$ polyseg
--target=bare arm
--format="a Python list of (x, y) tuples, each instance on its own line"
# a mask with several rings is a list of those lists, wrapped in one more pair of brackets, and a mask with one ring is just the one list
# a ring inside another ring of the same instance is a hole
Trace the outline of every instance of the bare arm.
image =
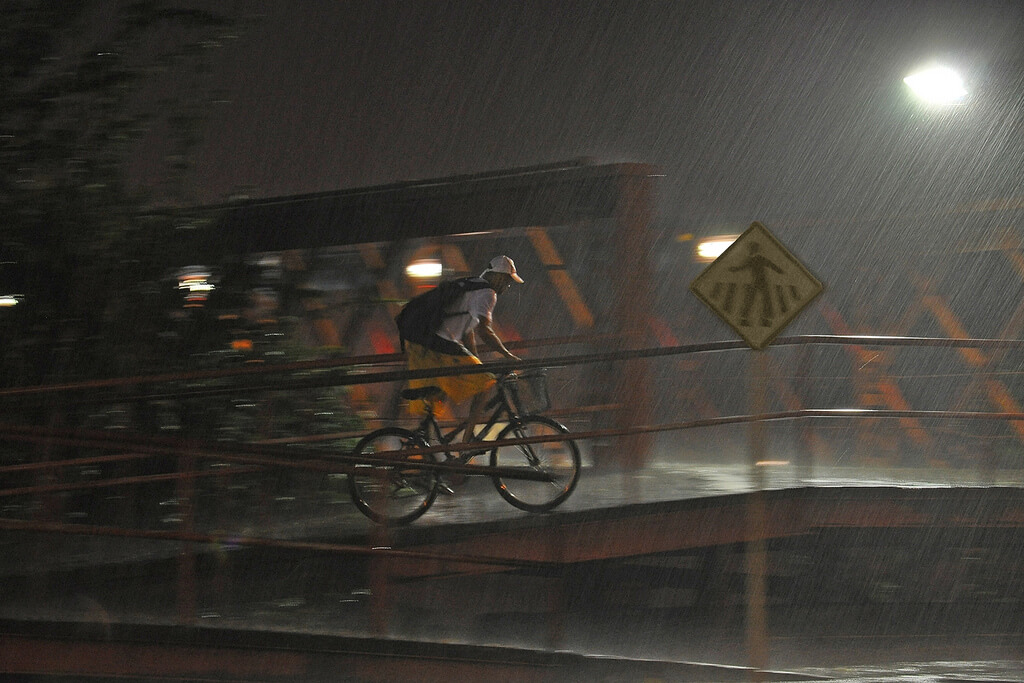
[[(477, 328), (480, 333), (480, 335), (490, 348), (511, 360), (520, 360), (520, 358), (509, 351), (504, 345), (502, 341), (494, 330), (490, 319), (482, 318)], [(476, 353), (475, 348), (470, 348), (472, 352)], [(475, 335), (472, 343), (475, 345)]]
[(464, 345), (474, 356), (478, 356), (478, 349), (476, 341), (476, 337), (474, 331), (470, 330), (465, 333), (463, 340)]

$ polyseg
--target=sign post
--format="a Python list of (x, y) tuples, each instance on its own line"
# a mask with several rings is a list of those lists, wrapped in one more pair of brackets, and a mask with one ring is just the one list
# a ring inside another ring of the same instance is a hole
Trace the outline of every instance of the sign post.
[[(716, 314), (742, 337), (753, 350), (761, 351), (823, 290), (823, 286), (761, 223), (755, 222), (690, 284), (690, 290)], [(753, 489), (747, 511), (746, 579), (746, 639), (753, 680), (762, 680), (769, 663), (766, 586), (767, 558), (765, 544), (767, 520), (764, 487), (763, 464), (766, 460), (764, 425), (758, 420), (749, 425), (751, 480)], [(750, 360), (750, 412), (754, 415), (763, 414), (767, 408), (767, 358), (756, 352)]]
[[(749, 496), (747, 511), (747, 541), (745, 551), (746, 589), (746, 612), (745, 631), (748, 654), (748, 662), (753, 671), (752, 681), (765, 681), (763, 672), (769, 668), (769, 656), (767, 618), (767, 555), (765, 543), (767, 519), (764, 489), (764, 468), (761, 464), (765, 459), (764, 424), (758, 420), (749, 424), (750, 464), (753, 489)], [(764, 354), (756, 353), (751, 356), (750, 410), (753, 415), (761, 414), (766, 410), (767, 359)]]

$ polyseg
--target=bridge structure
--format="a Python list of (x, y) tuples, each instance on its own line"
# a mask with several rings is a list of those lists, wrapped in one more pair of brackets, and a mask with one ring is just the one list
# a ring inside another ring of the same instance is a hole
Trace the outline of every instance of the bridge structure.
[[(4, 531), (4, 673), (95, 676), (164, 674), (185, 679), (335, 680), (341, 666), (350, 680), (437, 679), (459, 669), (469, 678), (512, 676), (519, 680), (570, 680), (578, 667), (619, 680), (800, 680), (798, 667), (856, 652), (864, 658), (974, 650), (1009, 659), (1021, 651), (1023, 593), (1014, 575), (1024, 550), (1020, 331), (1024, 309), (1015, 299), (982, 313), (976, 304), (989, 290), (1019, 291), (1024, 261), (1012, 222), (1021, 206), (1010, 201), (967, 208), (942, 220), (971, 222), (988, 240), (949, 248), (943, 269), (874, 274), (903, 284), (886, 321), (863, 306), (861, 293), (821, 297), (787, 335), (759, 353), (729, 339), (721, 326), (678, 300), (686, 286), (667, 286), (654, 217), (656, 170), (646, 166), (573, 164), (206, 208), (220, 228), (189, 247), (203, 263), (240, 261), (275, 274), (257, 283), (247, 308), (225, 315), (234, 365), (172, 368), (137, 377), (89, 378), (0, 389), (6, 416), (0, 428), (0, 526)], [(353, 440), (376, 425), (406, 422), (396, 391), (408, 376), (389, 338), (389, 316), (420, 284), (403, 271), (411, 261), (439, 261), (445, 274), (465, 274), (495, 251), (515, 251), (529, 286), (502, 330), (530, 366), (548, 367), (555, 416), (568, 424), (584, 448), (584, 476), (575, 496), (552, 514), (534, 517), (507, 507), (493, 491), (486, 466), (471, 466), (468, 482), (409, 528), (377, 527), (357, 513), (344, 492)], [(276, 355), (284, 317), (314, 357), (295, 360)], [(639, 254), (626, 277), (608, 277), (610, 254)], [(672, 272), (685, 282), (695, 267), (688, 261)]]

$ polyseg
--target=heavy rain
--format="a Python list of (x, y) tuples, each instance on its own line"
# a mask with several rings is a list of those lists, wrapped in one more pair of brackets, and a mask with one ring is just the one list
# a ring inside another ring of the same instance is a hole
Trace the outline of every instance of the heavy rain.
[[(0, 217), (0, 674), (51, 680), (191, 680), (1024, 681), (1024, 375), (1024, 5), (1012, 1), (452, 0), (54, 2), (13, 0), (0, 5)], [(431, 294), (446, 299), (400, 332), (394, 317)]]

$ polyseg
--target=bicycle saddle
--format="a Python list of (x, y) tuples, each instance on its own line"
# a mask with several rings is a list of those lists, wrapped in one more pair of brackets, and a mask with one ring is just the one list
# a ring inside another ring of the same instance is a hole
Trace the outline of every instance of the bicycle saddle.
[(413, 389), (406, 389), (401, 392), (401, 398), (408, 400), (431, 399), (440, 397), (444, 391), (438, 386), (431, 385)]

